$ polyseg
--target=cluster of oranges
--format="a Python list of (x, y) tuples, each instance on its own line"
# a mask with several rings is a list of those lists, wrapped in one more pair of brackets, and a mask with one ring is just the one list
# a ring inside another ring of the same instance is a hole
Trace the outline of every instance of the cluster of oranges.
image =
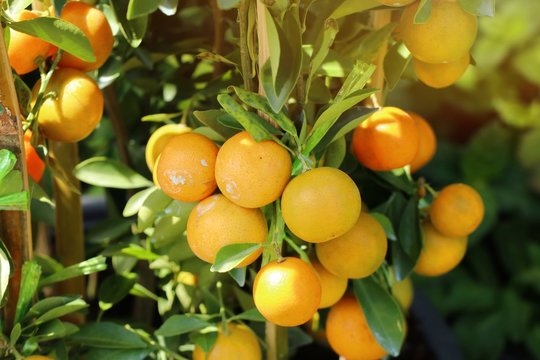
[[(86, 62), (68, 53), (62, 53), (57, 67), (49, 81), (45, 90), (45, 99), (41, 105), (37, 119), (40, 131), (48, 139), (64, 142), (77, 142), (88, 136), (97, 126), (102, 118), (104, 102), (102, 93), (94, 79), (85, 73), (97, 69), (103, 65), (111, 53), (114, 43), (114, 38), (108, 22), (104, 14), (98, 9), (83, 2), (72, 1), (65, 4), (61, 13), (60, 18), (78, 27), (87, 37), (94, 53), (96, 60), (92, 62)], [(56, 58), (59, 50), (54, 46), (38, 38), (10, 29), (10, 40), (8, 48), (8, 55), (11, 66), (18, 75), (24, 75), (37, 69), (39, 63), (44, 61), (49, 57)], [(35, 181), (39, 181), (43, 173), (43, 163), (28, 140), (25, 143), (29, 173)], [(28, 10), (23, 10), (14, 16), (15, 21), (33, 20), (41, 14)], [(36, 103), (42, 80), (38, 80), (32, 90), (32, 106)], [(55, 15), (54, 7), (51, 6), (47, 15)]]
[[(170, 124), (159, 128), (151, 137), (146, 148), (146, 158), (157, 185), (169, 196), (179, 201), (198, 202), (190, 214), (187, 225), (187, 241), (194, 255), (209, 263), (214, 263), (218, 252), (224, 246), (240, 243), (263, 244), (269, 236), (266, 220), (261, 208), (279, 200), (282, 217), (291, 235), (311, 244), (314, 249), (311, 264), (292, 256), (278, 258), (262, 266), (254, 279), (253, 296), (256, 307), (267, 320), (281, 326), (297, 326), (308, 322), (320, 308), (331, 307), (326, 328), (329, 343), (337, 353), (349, 357), (378, 358), (386, 354), (371, 333), (360, 305), (354, 297), (346, 294), (348, 279), (364, 278), (374, 273), (384, 261), (388, 248), (385, 230), (373, 216), (362, 210), (361, 196), (357, 186), (347, 174), (336, 168), (322, 167), (311, 169), (291, 179), (291, 157), (284, 147), (272, 140), (256, 142), (246, 130), (236, 134), (219, 147), (213, 141), (182, 124)], [(375, 171), (386, 171), (407, 166), (414, 172), (432, 159), (436, 146), (435, 135), (429, 123), (421, 117), (394, 107), (383, 107), (359, 125), (353, 134), (352, 151), (363, 166)], [(465, 184), (456, 184), (443, 189), (433, 202), (430, 211), (430, 221), (424, 225), (425, 244), (416, 269), (417, 274), (439, 275), (450, 270), (458, 264), (465, 252), (467, 235), (476, 229), (483, 217), (483, 203), (477, 192)], [(404, 293), (402, 306), (409, 307), (412, 291), (410, 281), (396, 284), (396, 293)], [(252, 264), (262, 252), (262, 246), (248, 255), (236, 267)], [(343, 337), (346, 332), (354, 335)]]
[(399, 35), (413, 55), (413, 68), (418, 78), (425, 84), (434, 88), (441, 88), (449, 86), (458, 80), (466, 70), (470, 62), (469, 52), (476, 38), (477, 32), (477, 16), (465, 12), (457, 0), (432, 0), (431, 5), (431, 13), (426, 23), (415, 23), (415, 17), (419, 7), (419, 1), (413, 0), (378, 0), (381, 4), (398, 7), (405, 6), (398, 29)]

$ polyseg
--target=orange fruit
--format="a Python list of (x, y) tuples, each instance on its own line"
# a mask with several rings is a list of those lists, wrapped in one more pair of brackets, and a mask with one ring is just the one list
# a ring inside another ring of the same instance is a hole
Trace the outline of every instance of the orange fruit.
[(60, 18), (69, 22), (75, 25), (85, 34), (89, 41), (96, 59), (94, 62), (86, 62), (68, 53), (64, 53), (58, 65), (64, 67), (75, 68), (86, 72), (97, 69), (102, 66), (110, 55), (112, 51), (114, 43), (114, 38), (108, 22), (103, 12), (96, 8), (83, 2), (67, 2), (63, 8), (61, 13)]
[(46, 166), (42, 159), (39, 156), (36, 150), (31, 143), (31, 134), (28, 132), (26, 132), (24, 138), (25, 159), (27, 168), (28, 175), (32, 178), (34, 182), (39, 183), (43, 176)]
[(242, 131), (226, 141), (220, 149), (217, 157), (215, 173), (217, 184), (223, 194), (230, 200), (238, 205), (249, 208), (255, 208), (262, 207), (276, 200), (282, 193), (290, 178), (292, 163), (288, 151), (277, 143), (271, 140), (267, 141), (256, 142), (247, 131)]
[(173, 136), (167, 143), (160, 155), (158, 164), (155, 169), (157, 173), (157, 179), (162, 190), (169, 196), (177, 200), (187, 202), (192, 202), (201, 200), (207, 197), (213, 193), (217, 187), (214, 175), (215, 163), (218, 150), (218, 146), (205, 136), (195, 133), (186, 133), (179, 135)]
[(355, 225), (346, 233), (335, 239), (322, 243), (316, 245), (316, 250), (317, 256), (322, 265), (331, 273), (342, 278), (362, 278), (370, 275), (376, 271), (383, 262), (387, 251), (387, 238), (384, 230), (377, 220), (367, 213), (362, 212), (359, 217)]
[[(41, 107), (37, 118), (40, 129), (46, 137), (52, 140), (66, 142), (77, 142), (88, 136), (97, 126), (102, 118), (103, 110), (103, 94), (94, 80), (79, 70), (66, 68), (55, 71), (49, 82), (45, 93), (51, 92), (56, 95), (46, 98)], [(34, 104), (41, 84), (40, 79), (35, 85), (32, 92), (32, 105)]]
[(145, 159), (148, 167), (150, 171), (153, 171), (155, 165), (158, 157), (160, 155), (168, 141), (175, 135), (179, 135), (190, 132), (191, 128), (183, 124), (167, 124), (160, 127), (152, 133), (147, 143), (145, 150)]
[(306, 241), (315, 243), (327, 241), (345, 233), (356, 223), (361, 209), (361, 199), (359, 190), (353, 180), (345, 173), (338, 169), (327, 167), (321, 167), (306, 172), (294, 178), (286, 187), (282, 195), (281, 206), (283, 218), (288, 228), (297, 236)]
[[(8, 54), (9, 62), (18, 75), (22, 75), (30, 72), (38, 68), (37, 59), (41, 57), (44, 60), (49, 52), (50, 44), (36, 37), (10, 29), (10, 39), (8, 49)], [(33, 19), (38, 17), (38, 15), (28, 10), (23, 10), (15, 16), (13, 20), (18, 21), (24, 21)]]
[(221, 360), (225, 359), (246, 360), (258, 360), (262, 359), (262, 355), (259, 343), (257, 337), (250, 328), (242, 324), (229, 323), (227, 326), (227, 333), (224, 333), (221, 324), (218, 325), (218, 336), (216, 341), (209, 353), (204, 353), (202, 348), (196, 345), (193, 354), (193, 360)]
[(400, 7), (408, 5), (412, 3), (417, 0), (376, 0), (380, 3), (384, 5), (395, 7)]
[[(209, 263), (214, 263), (217, 252), (224, 246), (239, 243), (263, 243), (267, 236), (267, 228), (266, 221), (260, 209), (246, 209), (235, 204), (219, 193), (201, 201), (191, 212), (187, 224), (187, 241), (194, 254), (201, 259)], [(262, 251), (260, 248), (236, 267), (242, 267), (250, 264), (258, 258)]]
[(380, 359), (386, 356), (386, 352), (377, 341), (370, 329), (361, 306), (355, 297), (347, 295), (331, 308), (326, 321), (326, 332), (327, 338), (332, 349), (338, 354), (350, 360), (371, 360)]
[(31, 356), (24, 358), (27, 360), (55, 360), (52, 357), (40, 355), (31, 355)]
[(413, 57), (413, 67), (418, 79), (424, 83), (424, 84), (433, 88), (444, 88), (453, 84), (462, 76), (469, 66), (470, 60), (470, 56), (469, 53), (456, 60), (451, 62), (434, 64), (424, 62)]
[(377, 171), (387, 171), (402, 167), (410, 163), (414, 158), (417, 152), (419, 139), (418, 129), (414, 120), (409, 114), (402, 110), (394, 107), (384, 107), (374, 113), (367, 119), (360, 124), (354, 131), (352, 143), (352, 150), (359, 162), (369, 169)]
[(431, 222), (438, 231), (445, 236), (454, 237), (466, 236), (472, 233), (480, 224), (484, 216), (484, 205), (481, 197), (476, 190), (469, 186), (461, 183), (457, 183), (445, 187), (440, 191), (432, 202), (429, 214)]
[(424, 242), (422, 250), (416, 264), (414, 271), (418, 274), (425, 276), (440, 276), (454, 269), (461, 261), (466, 253), (467, 243), (467, 237), (463, 236), (453, 237), (443, 235), (430, 224), (426, 222), (423, 226)]
[(401, 281), (397, 281), (393, 283), (391, 287), (391, 291), (394, 296), (402, 308), (407, 312), (411, 307), (414, 295), (413, 283), (409, 276)]
[(410, 171), (412, 174), (427, 164), (434, 156), (436, 151), (437, 145), (436, 137), (433, 129), (431, 126), (424, 118), (417, 114), (409, 111), (409, 114), (416, 122), (419, 134), (419, 138), (418, 149), (416, 154), (413, 160), (410, 164)]
[(459, 2), (452, 0), (433, 0), (431, 6), (431, 15), (425, 24), (414, 24), (414, 18), (418, 9), (419, 2), (414, 3), (405, 8), (401, 16), (400, 31), (399, 35), (415, 58), (424, 62), (436, 64), (456, 61), (468, 53), (475, 40), (477, 32), (477, 17), (463, 10)]
[(329, 307), (333, 305), (341, 299), (347, 288), (347, 278), (342, 278), (335, 275), (327, 271), (320, 263), (316, 261), (312, 261), (312, 265), (315, 270), (318, 274), (321, 285), (321, 300), (319, 308), (325, 308)]
[(256, 307), (267, 320), (280, 326), (297, 326), (305, 323), (312, 318), (321, 302), (321, 283), (317, 274), (313, 267), (298, 258), (286, 257), (281, 262), (273, 261), (262, 267), (255, 277), (253, 289), (253, 297)]

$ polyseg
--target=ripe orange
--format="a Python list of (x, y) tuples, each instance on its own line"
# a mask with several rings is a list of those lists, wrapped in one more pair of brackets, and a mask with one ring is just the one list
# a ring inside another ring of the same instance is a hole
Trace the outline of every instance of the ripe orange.
[(160, 127), (152, 133), (147, 143), (145, 150), (145, 158), (148, 168), (153, 172), (158, 156), (160, 155), (168, 141), (175, 135), (179, 135), (190, 132), (191, 128), (183, 124), (167, 124)]
[(286, 257), (282, 262), (272, 261), (261, 268), (255, 277), (253, 289), (253, 296), (256, 307), (267, 320), (280, 326), (297, 326), (305, 323), (312, 318), (321, 302), (321, 285), (319, 277), (313, 267), (298, 258)]
[(197, 345), (194, 350), (193, 355), (193, 360), (221, 360), (225, 359), (246, 360), (258, 360), (262, 359), (261, 349), (256, 336), (250, 328), (242, 324), (229, 323), (227, 326), (228, 333), (224, 333), (221, 324), (217, 325), (219, 330), (217, 339), (213, 347), (209, 353), (206, 353)]
[(394, 296), (404, 311), (408, 311), (411, 307), (414, 295), (413, 283), (409, 276), (401, 281), (397, 281), (393, 283), (391, 287), (391, 291)]
[[(79, 70), (66, 68), (55, 71), (46, 89), (46, 93), (53, 92), (54, 96), (46, 98), (37, 117), (40, 129), (46, 137), (52, 140), (66, 142), (77, 142), (88, 136), (97, 126), (102, 118), (103, 110), (103, 94), (94, 80)], [(41, 82), (39, 80), (35, 85), (32, 92), (32, 104), (35, 103)]]
[(96, 61), (92, 62), (86, 62), (68, 53), (64, 53), (60, 61), (59, 66), (64, 67), (75, 68), (87, 72), (98, 68), (102, 66), (110, 55), (112, 51), (114, 43), (114, 38), (108, 22), (103, 12), (96, 8), (83, 2), (69, 2), (63, 7), (60, 18), (73, 24), (79, 28), (87, 37), (94, 52)]
[(177, 200), (188, 202), (200, 201), (213, 193), (217, 187), (214, 175), (215, 162), (218, 150), (218, 146), (205, 136), (195, 133), (187, 133), (179, 135), (173, 136), (167, 143), (160, 155), (159, 162), (155, 170), (157, 173), (157, 179), (162, 190), (169, 196)]
[(312, 261), (312, 265), (318, 274), (321, 285), (321, 302), (318, 308), (325, 308), (329, 307), (333, 305), (341, 299), (347, 288), (347, 278), (342, 278), (335, 275), (327, 271), (320, 263), (316, 261)]
[(378, 221), (369, 214), (362, 212), (359, 217), (355, 225), (345, 234), (335, 239), (322, 243), (316, 245), (316, 250), (317, 256), (322, 265), (331, 273), (342, 278), (362, 278), (370, 275), (378, 269), (383, 262), (387, 251), (387, 241), (385, 231)]
[(384, 5), (395, 7), (400, 7), (408, 5), (412, 3), (417, 0), (376, 0), (380, 3)]
[(327, 338), (332, 349), (338, 354), (350, 360), (371, 360), (380, 359), (386, 356), (386, 352), (376, 340), (369, 327), (362, 308), (356, 298), (347, 294), (336, 304), (330, 310), (326, 324), (326, 332)]
[(432, 224), (443, 235), (451, 237), (457, 237), (466, 236), (472, 233), (481, 224), (484, 214), (484, 205), (481, 197), (475, 189), (465, 184), (458, 183), (447, 186), (440, 191), (433, 201), (430, 208), (429, 213)]
[(38, 154), (36, 150), (31, 143), (31, 133), (27, 132), (24, 137), (25, 158), (27, 169), (28, 175), (32, 178), (34, 182), (39, 183), (42, 178), (45, 170), (45, 164)]
[(453, 84), (462, 76), (469, 66), (470, 60), (469, 53), (456, 60), (451, 62), (438, 64), (426, 63), (413, 57), (413, 67), (418, 79), (428, 86), (435, 88), (444, 88)]
[(400, 25), (400, 36), (414, 57), (424, 62), (436, 64), (456, 61), (468, 53), (475, 40), (477, 32), (477, 17), (464, 11), (458, 1), (452, 0), (432, 0), (431, 13), (427, 22), (422, 24), (414, 24), (414, 18), (418, 9), (419, 2), (414, 3), (405, 8), (402, 14)]
[(238, 205), (249, 208), (256, 208), (264, 206), (276, 200), (282, 193), (291, 176), (291, 159), (286, 149), (274, 141), (268, 141), (256, 142), (247, 131), (242, 131), (226, 141), (220, 149), (217, 157), (215, 175), (218, 186), (223, 194), (230, 200)]
[(410, 164), (410, 171), (412, 174), (427, 164), (434, 156), (436, 151), (437, 145), (436, 137), (432, 127), (424, 118), (417, 114), (409, 111), (409, 114), (416, 122), (419, 134), (419, 138), (418, 149), (416, 154), (413, 160)]
[(463, 236), (453, 237), (443, 235), (427, 222), (423, 227), (424, 239), (424, 244), (416, 265), (414, 271), (419, 274), (425, 276), (437, 276), (445, 274), (455, 268), (461, 261), (466, 253), (467, 243), (467, 237)]
[[(187, 241), (194, 254), (201, 259), (209, 263), (214, 263), (215, 257), (219, 250), (224, 246), (239, 243), (263, 243), (267, 236), (267, 228), (266, 221), (260, 209), (246, 209), (235, 204), (219, 193), (207, 198), (202, 201), (192, 210), (187, 222)], [(242, 267), (250, 264), (258, 258), (262, 251), (260, 248), (236, 267)]]
[(402, 167), (410, 163), (414, 158), (417, 152), (419, 139), (418, 129), (416, 123), (410, 115), (403, 110), (393, 107), (383, 107), (360, 124), (354, 131), (352, 143), (352, 150), (358, 161), (371, 170), (380, 171), (387, 171)]
[(351, 178), (345, 173), (338, 169), (327, 167), (322, 167), (311, 170), (298, 176), (289, 182), (282, 195), (281, 206), (283, 218), (289, 229), (297, 236), (306, 241), (316, 243), (323, 242), (337, 237), (348, 231), (357, 221), (361, 208), (360, 192)]
[[(38, 68), (36, 61), (40, 57), (44, 60), (49, 52), (50, 44), (36, 37), (10, 29), (10, 38), (8, 50), (8, 55), (9, 61), (16, 73), (20, 75), (28, 73)], [(38, 15), (28, 10), (23, 10), (13, 18), (16, 21), (21, 21), (30, 20), (38, 17)]]
[(31, 355), (31, 356), (24, 358), (27, 360), (54, 360), (54, 359), (48, 356), (38, 355)]

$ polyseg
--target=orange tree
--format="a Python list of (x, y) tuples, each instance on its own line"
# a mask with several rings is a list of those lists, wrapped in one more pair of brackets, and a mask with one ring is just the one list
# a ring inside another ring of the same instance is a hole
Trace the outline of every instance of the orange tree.
[[(481, 198), (471, 186), (456, 184), (438, 193), (423, 179), (410, 175), (432, 158), (437, 145), (428, 121), (415, 114), (383, 104), (403, 75), (413, 68), (421, 81), (434, 87), (448, 86), (461, 76), (476, 36), (478, 15), (493, 15), (493, 1), (447, 0), (398, 1), (342, 0), (333, 2), (229, 0), (203, 1), (112, 0), (91, 5), (82, 2), (34, 1), (36, 17), (20, 22), (17, 16), (31, 1), (3, 1), (2, 19), (16, 40), (50, 43), (47, 53), (30, 53), (22, 59), (39, 69), (40, 81), (15, 76), (25, 130), (32, 129), (32, 142), (47, 165), (46, 177), (32, 187), (33, 218), (55, 226), (56, 252), (40, 255), (24, 264), (17, 302), (8, 304), (1, 338), (5, 356), (18, 359), (33, 354), (46, 354), (62, 359), (82, 356), (139, 359), (150, 357), (182, 359), (187, 357), (221, 359), (234, 352), (248, 359), (285, 358), (312, 337), (299, 327), (313, 318), (312, 332), (325, 327), (330, 347), (339, 355), (373, 359), (400, 353), (406, 332), (404, 309), (410, 301), (410, 290), (392, 290), (409, 282), (409, 274), (439, 275), (456, 267), (464, 254), (468, 236), (480, 225), (485, 209)], [(90, 193), (106, 194), (112, 213), (82, 238), (79, 180)], [(1, 298), (5, 294), (11, 269), (9, 247), (1, 246)], [(12, 152), (2, 150), (0, 180), (22, 177), (12, 170), (15, 162)], [(14, 186), (1, 206), (25, 209), (28, 194)], [(60, 286), (67, 280), (107, 269), (103, 276), (93, 276), (84, 292), (84, 282), (68, 288)], [(133, 304), (133, 315), (112, 322), (124, 304)], [(20, 51), (11, 51), (11, 64), (19, 75)], [(68, 254), (70, 245), (79, 250), (78, 264)], [(81, 163), (74, 143), (81, 140)]]

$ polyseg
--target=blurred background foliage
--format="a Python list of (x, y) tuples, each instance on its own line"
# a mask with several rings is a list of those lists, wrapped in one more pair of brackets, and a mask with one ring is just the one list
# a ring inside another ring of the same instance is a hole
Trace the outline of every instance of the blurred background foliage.
[(442, 90), (433, 90), (416, 81), (403, 80), (391, 94), (388, 102), (417, 111), (431, 121), (439, 138), (439, 146), (435, 159), (420, 173), (437, 188), (456, 181), (468, 182), (480, 189), (486, 205), (486, 218), (481, 227), (470, 239), (470, 246), (465, 259), (458, 269), (441, 278), (431, 279), (416, 277), (415, 281), (448, 320), (466, 357), (470, 359), (517, 359), (540, 358), (540, 237), (537, 232), (540, 218), (540, 25), (535, 16), (540, 10), (540, 3), (526, 0), (499, 0), (494, 18), (484, 17), (479, 19), (479, 37), (471, 53), (478, 66), (471, 66), (461, 80), (453, 87)]

